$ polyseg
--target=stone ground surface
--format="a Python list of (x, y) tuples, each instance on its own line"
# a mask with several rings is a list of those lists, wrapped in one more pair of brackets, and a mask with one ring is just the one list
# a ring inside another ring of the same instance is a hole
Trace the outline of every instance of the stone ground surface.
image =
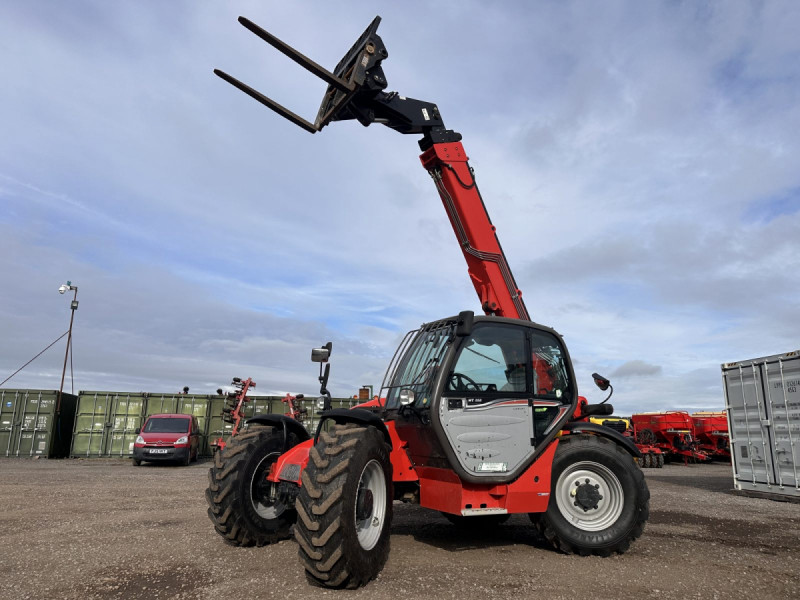
[(339, 597), (388, 599), (425, 598), (469, 600), (491, 598), (667, 599), (800, 598), (800, 505), (738, 495), (733, 492), (730, 465), (674, 465), (644, 470), (651, 493), (651, 517), (643, 535), (625, 555), (608, 558), (566, 556), (549, 549), (524, 516), (515, 516), (491, 533), (460, 531), (439, 515), (411, 505), (395, 505), (389, 562), (378, 578), (362, 590), (328, 591), (308, 586), (299, 562), (295, 543), (291, 539), (266, 548), (236, 548), (225, 545), (206, 516), (205, 492), (209, 462), (183, 467), (147, 464), (134, 469), (128, 461), (0, 459), (0, 599), (226, 599)]

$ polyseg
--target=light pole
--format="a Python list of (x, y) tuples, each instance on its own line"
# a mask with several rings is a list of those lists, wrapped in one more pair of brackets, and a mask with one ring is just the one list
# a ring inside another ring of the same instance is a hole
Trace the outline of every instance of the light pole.
[(69, 290), (74, 290), (74, 296), (70, 306), (71, 308), (71, 313), (64, 363), (56, 410), (56, 414), (60, 414), (60, 407), (67, 363), (71, 347), (72, 330), (75, 312), (78, 307), (77, 295), (78, 287), (73, 285), (71, 281), (67, 281), (67, 283), (60, 286), (58, 291), (62, 295)]

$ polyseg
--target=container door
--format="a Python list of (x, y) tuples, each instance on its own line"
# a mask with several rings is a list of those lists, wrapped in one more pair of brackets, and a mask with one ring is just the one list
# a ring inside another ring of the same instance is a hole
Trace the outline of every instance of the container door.
[(15, 456), (16, 447), (12, 440), (17, 437), (17, 432), (19, 424), (18, 412), (22, 410), (23, 403), (20, 399), (20, 392), (17, 390), (0, 390), (0, 456)]
[(768, 414), (770, 428), (776, 483), (782, 487), (792, 487), (800, 489), (800, 406), (800, 358), (793, 357), (786, 360), (780, 358), (763, 364)]
[(133, 445), (137, 435), (135, 431), (143, 425), (145, 406), (145, 400), (141, 394), (128, 394), (120, 393), (114, 395), (111, 405), (112, 409), (110, 417), (110, 433), (107, 437), (103, 455), (110, 457), (130, 457), (133, 453)]
[(774, 484), (776, 479), (774, 466), (772, 460), (772, 444), (769, 429), (771, 424), (767, 412), (761, 367), (755, 364), (740, 365), (722, 373), (728, 412), (731, 452), (736, 482), (759, 484)]
[(114, 394), (107, 392), (81, 392), (78, 399), (70, 457), (98, 457), (102, 455), (106, 445), (106, 440), (110, 427), (109, 418)]

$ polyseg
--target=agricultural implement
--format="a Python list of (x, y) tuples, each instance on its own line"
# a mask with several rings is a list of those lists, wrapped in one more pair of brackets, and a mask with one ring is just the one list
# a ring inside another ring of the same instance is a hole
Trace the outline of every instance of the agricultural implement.
[[(298, 421), (284, 415), (258, 415), (248, 420), (248, 427), (215, 457), (206, 494), (209, 516), (219, 534), (236, 546), (264, 545), (294, 535), (309, 582), (329, 588), (356, 588), (376, 577), (388, 558), (393, 500), (415, 503), (445, 515), (459, 526), (495, 526), (514, 514), (526, 514), (552, 546), (567, 553), (605, 556), (624, 552), (642, 532), (649, 513), (649, 491), (634, 458), (641, 455), (631, 440), (611, 429), (585, 420), (593, 415), (611, 415), (613, 406), (580, 401), (573, 366), (562, 338), (556, 331), (531, 321), (481, 197), (459, 133), (446, 128), (438, 105), (385, 91), (387, 81), (381, 64), (389, 55), (377, 29), (381, 19), (377, 16), (331, 73), (247, 19), (239, 17), (242, 25), (328, 84), (316, 120), (311, 123), (223, 71), (215, 71), (218, 76), (306, 131), (315, 133), (334, 121), (355, 120), (366, 126), (378, 122), (400, 133), (418, 135), (422, 166), (432, 178), (462, 250), (484, 315), (467, 311), (423, 324), (405, 336), (389, 365), (377, 400), (355, 408), (325, 410), (313, 437)], [(319, 362), (322, 405), (325, 401), (330, 345), (312, 350), (312, 360)]]
[(645, 455), (652, 453), (658, 456), (653, 450), (659, 450), (664, 458), (659, 460), (670, 460), (674, 458), (682, 458), (686, 463), (690, 460), (699, 461), (704, 461), (708, 459), (708, 455), (700, 449), (700, 445), (694, 434), (694, 424), (692, 418), (686, 411), (664, 411), (635, 414), (631, 416), (635, 441), (640, 450)]
[[(231, 438), (235, 436), (239, 433), (244, 417), (244, 407), (250, 400), (247, 395), (249, 390), (256, 387), (256, 383), (249, 378), (243, 380), (238, 377), (233, 377), (232, 384), (236, 391), (227, 395), (222, 417), (223, 421), (232, 425), (230, 436)], [(223, 437), (219, 437), (211, 443), (212, 449), (214, 453), (224, 449), (228, 442)]]
[(699, 449), (712, 459), (731, 460), (727, 414), (723, 412), (696, 412), (691, 415), (693, 422), (695, 435), (699, 445)]

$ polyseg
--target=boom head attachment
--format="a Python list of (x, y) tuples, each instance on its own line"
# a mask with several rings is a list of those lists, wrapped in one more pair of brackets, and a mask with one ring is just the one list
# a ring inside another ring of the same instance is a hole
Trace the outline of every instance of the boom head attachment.
[(332, 73), (245, 17), (239, 17), (239, 22), (246, 28), (328, 84), (314, 123), (309, 122), (270, 98), (262, 94), (221, 70), (215, 69), (215, 74), (290, 121), (312, 133), (319, 131), (331, 121), (358, 118), (360, 111), (349, 111), (348, 106), (356, 96), (373, 95), (386, 87), (387, 83), (380, 65), (383, 59), (389, 55), (377, 31), (381, 18), (377, 15), (370, 24), (336, 66)]
[(365, 126), (375, 123), (383, 124), (402, 133), (422, 133), (427, 141), (460, 141), (460, 135), (446, 129), (435, 104), (401, 96), (395, 92), (384, 92), (387, 82), (381, 63), (389, 55), (377, 29), (381, 19), (378, 15), (370, 24), (331, 72), (243, 16), (238, 19), (242, 25), (307, 70), (326, 82), (328, 86), (314, 122), (310, 122), (268, 97), (219, 69), (215, 69), (215, 74), (288, 120), (311, 133), (317, 132), (332, 121), (355, 119)]

